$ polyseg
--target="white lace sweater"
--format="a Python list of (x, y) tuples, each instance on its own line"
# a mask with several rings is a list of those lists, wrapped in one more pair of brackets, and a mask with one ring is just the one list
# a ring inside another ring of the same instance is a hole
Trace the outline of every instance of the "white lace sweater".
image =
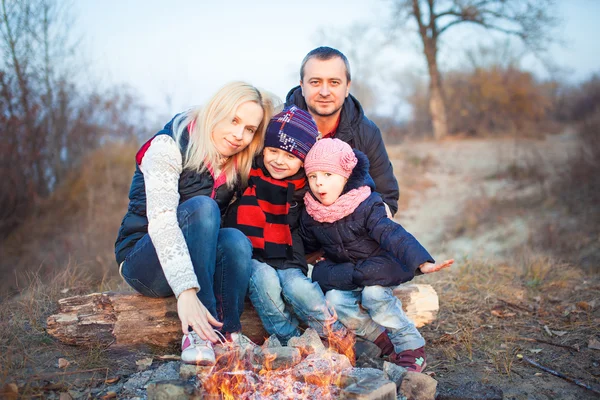
[(148, 233), (154, 246), (168, 283), (177, 297), (185, 290), (194, 288), (198, 291), (200, 287), (194, 271), (188, 248), (184, 237), (177, 220), (177, 210), (180, 198), (178, 188), (179, 178), (182, 172), (182, 155), (174, 139), (167, 135), (158, 135), (153, 140), (143, 156), (139, 166), (144, 178), (147, 203)]

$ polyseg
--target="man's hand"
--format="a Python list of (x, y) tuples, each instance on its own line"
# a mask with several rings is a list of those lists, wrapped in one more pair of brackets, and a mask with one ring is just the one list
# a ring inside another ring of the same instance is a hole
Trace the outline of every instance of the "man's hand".
[(181, 321), (181, 326), (183, 334), (188, 334), (189, 330), (188, 326), (191, 326), (196, 333), (204, 340), (209, 340), (216, 343), (219, 339), (213, 330), (212, 326), (219, 328), (224, 325), (215, 319), (197, 297), (195, 287), (184, 291), (178, 296), (177, 306), (178, 314)]
[(450, 259), (438, 264), (431, 263), (427, 262), (420, 265), (419, 268), (423, 274), (426, 274), (436, 272), (442, 269), (449, 267), (454, 263), (454, 259)]

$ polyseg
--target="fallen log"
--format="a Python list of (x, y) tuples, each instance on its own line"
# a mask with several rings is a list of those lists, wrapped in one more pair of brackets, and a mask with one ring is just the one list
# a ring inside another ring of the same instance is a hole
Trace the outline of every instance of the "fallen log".
[[(47, 318), (47, 332), (62, 342), (70, 345), (93, 346), (148, 344), (164, 347), (171, 346), (181, 340), (181, 330), (176, 308), (176, 301), (174, 297), (158, 299), (150, 298), (131, 292), (106, 292), (65, 298), (58, 301), (59, 308), (57, 313)], [(419, 327), (435, 320), (439, 306), (437, 293), (430, 285), (420, 284), (404, 284), (394, 289), (394, 295), (401, 300), (408, 317)], [(242, 318), (243, 333), (256, 343), (261, 343), (268, 337), (256, 312), (247, 300)]]

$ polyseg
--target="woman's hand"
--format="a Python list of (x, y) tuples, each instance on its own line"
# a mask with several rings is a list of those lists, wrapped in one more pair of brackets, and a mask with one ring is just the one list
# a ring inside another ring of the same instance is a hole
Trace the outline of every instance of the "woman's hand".
[(430, 263), (428, 262), (421, 264), (419, 267), (422, 273), (426, 274), (436, 272), (442, 269), (449, 267), (454, 263), (454, 259), (450, 259), (443, 262), (439, 264)]
[(196, 333), (204, 340), (209, 340), (216, 343), (219, 339), (213, 330), (212, 326), (219, 328), (224, 325), (215, 319), (197, 297), (195, 288), (182, 291), (178, 298), (177, 305), (178, 314), (181, 321), (181, 326), (183, 334), (189, 334), (188, 326), (191, 326)]

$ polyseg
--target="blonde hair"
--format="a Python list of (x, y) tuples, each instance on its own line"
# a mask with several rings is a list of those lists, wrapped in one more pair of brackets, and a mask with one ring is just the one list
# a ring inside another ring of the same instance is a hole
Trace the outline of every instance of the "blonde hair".
[(181, 149), (186, 139), (184, 133), (187, 127), (194, 121), (193, 127), (189, 134), (189, 139), (184, 160), (184, 169), (194, 170), (200, 173), (207, 170), (209, 165), (217, 165), (221, 157), (214, 145), (212, 138), (212, 133), (217, 123), (226, 118), (231, 118), (240, 105), (249, 101), (258, 104), (263, 110), (264, 115), (252, 140), (246, 148), (228, 159), (221, 167), (226, 176), (226, 185), (231, 189), (240, 179), (242, 186), (246, 186), (252, 163), (253, 158), (260, 153), (263, 147), (265, 132), (268, 122), (275, 113), (281, 102), (278, 98), (245, 82), (231, 82), (218, 90), (204, 107), (192, 109), (176, 117), (173, 126), (174, 138)]

